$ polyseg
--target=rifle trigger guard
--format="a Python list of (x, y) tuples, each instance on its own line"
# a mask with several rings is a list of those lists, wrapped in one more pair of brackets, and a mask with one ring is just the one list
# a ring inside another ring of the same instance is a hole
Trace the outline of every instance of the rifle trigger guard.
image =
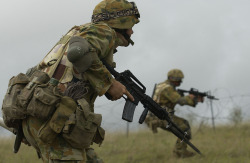
[(121, 96), (126, 100), (128, 99), (124, 96)]

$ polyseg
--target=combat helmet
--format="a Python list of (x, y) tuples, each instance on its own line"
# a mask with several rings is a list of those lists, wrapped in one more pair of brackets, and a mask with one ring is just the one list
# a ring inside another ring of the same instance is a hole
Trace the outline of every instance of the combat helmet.
[(92, 23), (103, 22), (107, 24), (111, 27), (115, 29), (127, 29), (131, 28), (140, 21), (139, 20), (140, 15), (136, 5), (134, 2), (129, 2), (126, 0), (104, 0), (98, 4), (93, 11), (92, 19)]
[(167, 75), (168, 79), (168, 80), (172, 81), (181, 82), (184, 77), (184, 76), (183, 72), (179, 69), (173, 69), (169, 71)]

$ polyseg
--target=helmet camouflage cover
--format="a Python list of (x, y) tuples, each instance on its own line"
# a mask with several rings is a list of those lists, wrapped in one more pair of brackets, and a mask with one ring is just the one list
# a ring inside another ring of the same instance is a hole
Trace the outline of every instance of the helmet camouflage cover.
[(174, 81), (181, 81), (184, 77), (184, 76), (183, 72), (179, 69), (173, 69), (169, 71), (167, 75), (169, 80)]
[(131, 28), (136, 24), (139, 22), (139, 16), (140, 18), (139, 12), (134, 2), (129, 2), (126, 0), (104, 0), (98, 4), (93, 11), (92, 20), (93, 24), (101, 21), (109, 25), (110, 27), (120, 29), (127, 29)]

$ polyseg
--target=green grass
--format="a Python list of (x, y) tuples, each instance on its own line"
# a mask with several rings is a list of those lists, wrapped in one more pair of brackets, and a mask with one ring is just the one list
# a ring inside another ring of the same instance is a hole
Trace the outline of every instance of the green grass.
[[(190, 158), (180, 159), (173, 157), (172, 152), (176, 139), (174, 135), (168, 132), (161, 130), (156, 134), (154, 134), (148, 130), (131, 133), (130, 132), (128, 138), (125, 133), (107, 133), (104, 143), (99, 147), (96, 145), (92, 146), (98, 154), (104, 161), (106, 163), (179, 163), (250, 163), (250, 125), (244, 125), (236, 127), (225, 126), (217, 127), (215, 131), (209, 127), (203, 127), (197, 131), (197, 129), (193, 129), (193, 136), (192, 143), (202, 152), (204, 156), (199, 156), (198, 154), (194, 157)], [(0, 163), (12, 163), (16, 162), (20, 163), (43, 162), (37, 159), (36, 153), (34, 149), (23, 144), (18, 154), (12, 154), (13, 138), (0, 139), (1, 146), (0, 149)], [(193, 150), (189, 148), (190, 151)]]
[(18, 153), (14, 154), (13, 151), (14, 137), (9, 137), (11, 138), (0, 138), (0, 163), (42, 163), (42, 161), (38, 159), (36, 151), (33, 148), (23, 144), (21, 146)]

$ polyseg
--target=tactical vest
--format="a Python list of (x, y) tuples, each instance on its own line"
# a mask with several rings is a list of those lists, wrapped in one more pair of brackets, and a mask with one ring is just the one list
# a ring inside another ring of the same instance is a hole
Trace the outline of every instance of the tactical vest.
[(160, 83), (156, 85), (155, 93), (154, 94), (153, 99), (160, 105), (164, 108), (166, 108), (168, 112), (172, 112), (173, 111), (176, 104), (176, 103), (171, 102), (168, 98), (164, 98), (163, 94), (162, 96), (163, 91), (169, 88), (169, 87), (173, 87), (167, 82), (169, 81), (165, 81), (165, 82)]
[(163, 82), (158, 84), (157, 84), (154, 92), (153, 99), (155, 101), (159, 104), (160, 104), (160, 100), (162, 91), (163, 90), (169, 86), (165, 83), (167, 82)]
[[(105, 131), (101, 126), (102, 116), (98, 114), (93, 113), (93, 107), (83, 97), (81, 100), (77, 100), (77, 104), (72, 98), (65, 96), (61, 98), (61, 101), (56, 110), (49, 121), (40, 128), (39, 131), (38, 137), (45, 142), (52, 143), (59, 133), (61, 134), (67, 142), (71, 145), (76, 148), (83, 149), (89, 147), (91, 143), (101, 144), (104, 139)], [(45, 57), (40, 63), (39, 67), (42, 71), (47, 73), (51, 77), (56, 79), (60, 82), (59, 87), (63, 93), (65, 86), (62, 85), (69, 83), (73, 79), (73, 75), (76, 79), (82, 80), (83, 76), (79, 73), (73, 68), (73, 64), (67, 59), (68, 44), (71, 37), (76, 35), (80, 33), (80, 26), (75, 26), (64, 36), (60, 40)]]

